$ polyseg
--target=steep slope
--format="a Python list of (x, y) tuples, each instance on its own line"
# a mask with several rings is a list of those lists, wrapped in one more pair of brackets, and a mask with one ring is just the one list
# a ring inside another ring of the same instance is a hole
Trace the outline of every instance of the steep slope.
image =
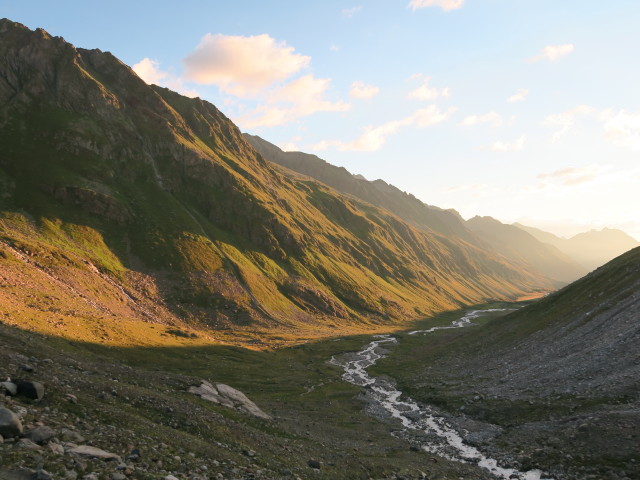
[(245, 138), (265, 159), (299, 173), (315, 179), (331, 187), (340, 192), (348, 194), (389, 211), (406, 221), (414, 225), (432, 230), (448, 235), (454, 235), (465, 240), (470, 243), (485, 247), (464, 225), (464, 221), (456, 211), (442, 209), (425, 204), (409, 193), (404, 192), (380, 179), (371, 182), (359, 175), (354, 175), (342, 167), (337, 167), (314, 155), (301, 152), (285, 152), (276, 146), (258, 136), (245, 133)]
[(637, 456), (640, 445), (640, 309), (640, 247), (624, 254), (563, 289), (511, 314), (471, 327), (424, 336), (403, 336), (400, 341), (403, 348), (393, 352), (382, 372), (395, 377), (403, 390), (426, 403), (438, 405), (449, 413), (451, 421), (473, 433), (468, 440), (488, 448), (504, 448), (521, 453), (514, 459), (525, 468), (536, 466), (552, 473), (553, 478), (570, 479), (600, 478), (604, 479), (637, 478), (640, 474)]
[(492, 246), (495, 250), (513, 261), (521, 261), (532, 265), (536, 270), (549, 277), (562, 282), (569, 282), (578, 278), (587, 272), (584, 268), (567, 255), (555, 247), (537, 239), (532, 235), (515, 226), (504, 224), (491, 217), (481, 217), (477, 216), (467, 221), (467, 226), (476, 234)]
[(516, 223), (515, 226), (529, 233), (540, 241), (552, 245), (573, 259), (587, 269), (592, 270), (618, 256), (640, 245), (636, 240), (620, 230), (605, 228), (601, 230), (592, 230), (578, 234), (568, 239), (560, 237), (536, 228)]
[[(197, 335), (206, 340), (213, 330), (216, 337), (239, 341), (244, 334), (255, 342), (283, 342), (338, 332), (370, 330), (398, 324), (419, 316), (493, 298), (510, 298), (551, 286), (548, 280), (458, 239), (414, 228), (390, 213), (342, 195), (319, 183), (277, 170), (246, 142), (237, 128), (211, 104), (147, 84), (109, 52), (79, 49), (42, 30), (32, 31), (7, 19), (0, 21), (0, 129), (1, 239), (4, 300), (1, 307), (12, 322), (66, 336), (82, 330), (85, 339), (122, 343), (134, 323), (148, 333), (158, 323), (170, 326), (178, 343)], [(169, 335), (161, 328), (154, 338)], [(135, 342), (139, 335), (131, 332), (129, 341)], [(109, 333), (120, 329), (114, 340)]]

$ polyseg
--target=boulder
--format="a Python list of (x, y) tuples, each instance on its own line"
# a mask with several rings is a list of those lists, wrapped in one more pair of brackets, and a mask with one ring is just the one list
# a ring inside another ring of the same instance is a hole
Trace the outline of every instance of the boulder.
[(77, 455), (95, 458), (106, 460), (115, 460), (121, 462), (121, 458), (117, 455), (113, 453), (102, 450), (98, 448), (86, 445), (81, 445), (70, 448), (68, 452)]
[(23, 427), (21, 422), (17, 415), (9, 409), (0, 406), (0, 435), (6, 438), (10, 438), (17, 437), (21, 435), (23, 431)]
[(45, 444), (57, 434), (50, 428), (46, 426), (39, 426), (29, 430), (24, 433), (24, 437), (38, 444)]
[(17, 394), (32, 399), (39, 400), (43, 398), (45, 390), (44, 385), (38, 382), (32, 381), (16, 381), (17, 389)]
[(235, 407), (255, 416), (266, 419), (271, 419), (271, 417), (264, 412), (252, 401), (241, 392), (225, 384), (217, 383), (216, 387), (221, 396), (228, 399), (233, 402)]
[(0, 382), (0, 390), (2, 390), (11, 396), (15, 396), (17, 393), (17, 388), (16, 384), (10, 381), (6, 381), (4, 382)]
[(193, 386), (189, 387), (188, 391), (200, 396), (202, 399), (228, 407), (240, 410), (263, 419), (271, 419), (271, 417), (263, 411), (243, 393), (225, 384), (217, 383), (214, 385), (207, 381), (202, 380), (200, 386)]

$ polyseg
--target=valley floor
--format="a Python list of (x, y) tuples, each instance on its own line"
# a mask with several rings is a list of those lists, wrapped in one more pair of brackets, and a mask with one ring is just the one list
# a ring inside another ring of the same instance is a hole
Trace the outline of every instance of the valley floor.
[[(495, 477), (477, 465), (454, 462), (416, 448), (415, 437), (409, 442), (392, 434), (402, 428), (398, 420), (369, 415), (363, 390), (342, 380), (342, 371), (329, 361), (334, 357), (361, 350), (372, 336), (340, 337), (274, 351), (252, 351), (235, 347), (219, 346), (117, 348), (70, 341), (0, 325), (0, 375), (44, 382), (47, 392), (40, 402), (17, 397), (0, 397), (0, 404), (23, 414), (25, 426), (45, 425), (54, 429), (56, 441), (91, 445), (118, 455), (122, 461), (87, 459), (8, 439), (0, 445), (0, 478), (47, 478), (43, 470), (53, 478), (120, 479), (130, 478), (229, 479), (490, 479)], [(617, 457), (615, 452), (638, 447), (638, 403), (607, 403), (595, 398), (547, 398), (505, 399), (479, 395), (472, 381), (452, 367), (447, 376), (438, 367), (438, 356), (452, 338), (472, 334), (472, 328), (460, 330), (445, 330), (429, 336), (395, 334), (400, 343), (369, 372), (397, 381), (398, 387), (417, 401), (430, 404), (454, 426), (468, 431), (464, 440), (509, 466), (523, 470), (541, 468), (557, 479), (622, 479), (637, 476), (638, 460)], [(202, 400), (186, 391), (190, 385), (199, 385), (201, 379), (225, 383), (242, 391), (274, 419), (264, 420)], [(413, 329), (448, 325), (465, 312), (449, 312), (416, 324)], [(9, 471), (22, 471), (24, 476), (7, 477)]]

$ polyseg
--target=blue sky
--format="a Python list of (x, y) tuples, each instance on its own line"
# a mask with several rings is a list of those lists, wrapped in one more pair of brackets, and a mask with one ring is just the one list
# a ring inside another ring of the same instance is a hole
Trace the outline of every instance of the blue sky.
[(428, 203), (459, 210), (463, 216), (490, 215), (506, 222), (519, 221), (564, 235), (606, 226), (620, 228), (640, 239), (640, 67), (640, 3), (636, 0), (440, 0), (296, 1), (90, 1), (0, 0), (0, 15), (63, 37), (77, 46), (111, 51), (146, 79), (211, 101), (246, 130), (283, 147), (309, 152), (371, 179), (382, 178)]

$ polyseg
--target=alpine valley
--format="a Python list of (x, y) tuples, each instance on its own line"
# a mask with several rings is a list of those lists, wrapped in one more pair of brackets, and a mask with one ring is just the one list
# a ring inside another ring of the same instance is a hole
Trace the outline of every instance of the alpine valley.
[[(381, 360), (369, 373), (382, 376), (462, 434), (461, 438), (519, 478), (628, 479), (640, 477), (640, 371), (640, 250), (636, 241), (619, 230), (592, 232), (567, 240), (520, 224), (506, 225), (488, 216), (465, 220), (455, 211), (431, 206), (381, 180), (370, 181), (302, 152), (286, 152), (258, 137), (243, 133), (211, 103), (144, 82), (132, 69), (107, 52), (78, 48), (59, 38), (5, 19), (0, 20), (0, 376), (9, 378), (0, 385), (0, 479), (369, 479), (475, 479), (510, 478), (479, 463), (428, 449), (421, 433), (406, 435), (398, 418), (387, 418), (370, 405), (367, 389), (344, 382), (338, 360), (363, 348), (374, 334), (393, 334), (397, 343), (378, 348)], [(406, 331), (451, 325), (471, 308), (482, 311), (473, 324), (408, 336)], [(612, 239), (608, 251), (597, 247), (605, 235)]]

